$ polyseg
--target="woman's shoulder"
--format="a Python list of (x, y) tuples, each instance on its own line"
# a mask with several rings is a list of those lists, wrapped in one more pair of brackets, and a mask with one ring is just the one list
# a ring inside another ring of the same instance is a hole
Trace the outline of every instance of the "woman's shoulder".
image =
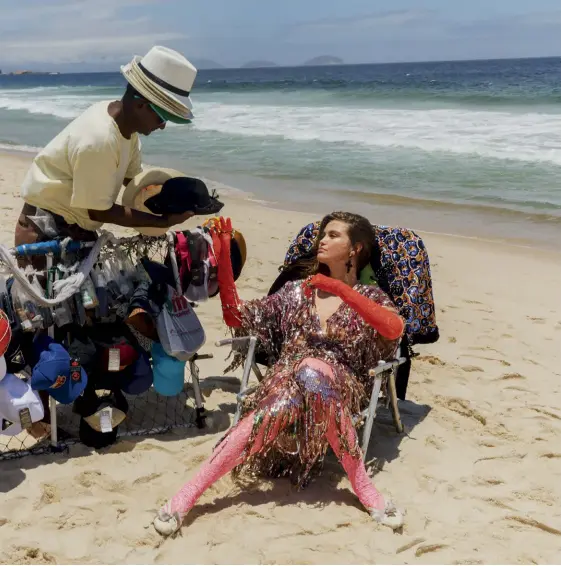
[(296, 279), (298, 280), (290, 281), (286, 282), (277, 292), (278, 293), (288, 293), (296, 291), (302, 288), (302, 285), (305, 280), (303, 279)]

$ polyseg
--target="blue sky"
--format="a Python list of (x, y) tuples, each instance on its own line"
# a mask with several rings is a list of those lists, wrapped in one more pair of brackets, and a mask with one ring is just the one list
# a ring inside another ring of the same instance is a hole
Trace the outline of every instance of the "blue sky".
[(298, 64), (309, 58), (324, 54), (336, 55), (351, 63), (561, 55), (561, 0), (382, 0), (47, 0), (0, 0), (0, 68), (7, 70), (19, 68), (114, 70), (134, 54), (143, 54), (151, 45), (162, 44), (178, 49), (192, 60), (211, 59), (228, 66), (236, 66), (253, 59), (267, 59), (282, 64)]

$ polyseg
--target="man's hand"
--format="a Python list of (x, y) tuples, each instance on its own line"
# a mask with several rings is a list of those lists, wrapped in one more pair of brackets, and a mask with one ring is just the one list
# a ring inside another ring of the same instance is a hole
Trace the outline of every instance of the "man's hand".
[(110, 209), (101, 211), (97, 210), (87, 210), (91, 219), (98, 222), (114, 224), (120, 226), (134, 228), (149, 227), (166, 229), (172, 226), (183, 223), (194, 215), (194, 211), (189, 211), (183, 214), (173, 214), (160, 216), (139, 211), (116, 204), (114, 204)]

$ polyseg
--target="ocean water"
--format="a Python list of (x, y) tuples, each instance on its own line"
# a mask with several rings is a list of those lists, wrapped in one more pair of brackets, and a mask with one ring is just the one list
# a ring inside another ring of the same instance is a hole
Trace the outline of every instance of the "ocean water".
[[(561, 217), (561, 58), (542, 59), (376, 65), (200, 71), (192, 94), (196, 119), (189, 127), (172, 126), (143, 140), (145, 162), (171, 165), (253, 193), (257, 198), (300, 205), (358, 203), (374, 207), (403, 206), (413, 211), (422, 209), (490, 211), (507, 218), (559, 225)], [(46, 76), (0, 76), (0, 149), (29, 151), (45, 145), (66, 123), (95, 101), (120, 97), (125, 83), (119, 73)]]

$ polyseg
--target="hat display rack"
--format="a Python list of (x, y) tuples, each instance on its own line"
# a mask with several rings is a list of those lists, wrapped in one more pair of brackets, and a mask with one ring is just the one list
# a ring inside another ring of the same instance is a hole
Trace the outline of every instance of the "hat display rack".
[[(27, 273), (18, 267), (16, 259), (43, 256), (46, 260), (46, 270), (38, 275), (47, 275), (42, 305), (39, 300), (37, 305), (53, 314), (62, 297), (72, 293), (72, 284), (63, 289), (58, 286), (55, 300), (51, 275), (65, 266), (70, 258), (80, 257), (78, 272), (67, 279), (80, 289), (84, 279), (105, 259), (120, 254), (127, 257), (135, 267), (143, 257), (159, 264), (167, 263), (173, 274), (177, 291), (182, 292), (175, 252), (175, 234), (171, 232), (159, 237), (140, 235), (120, 239), (107, 232), (101, 232), (100, 238), (95, 242), (62, 241), (56, 240), (9, 248), (0, 245), (0, 272), (23, 285), (33, 301), (34, 294), (29, 281), (29, 267)], [(118, 436), (145, 436), (165, 433), (176, 428), (204, 427), (206, 414), (199, 382), (198, 361), (212, 358), (212, 354), (195, 353), (188, 361), (190, 380), (184, 380), (183, 391), (172, 397), (163, 397), (151, 387), (144, 393), (127, 398), (130, 408), (125, 419), (119, 428)], [(71, 445), (81, 442), (76, 432), (78, 415), (74, 414), (72, 404), (61, 405), (50, 395), (49, 400), (50, 425), (50, 438), (43, 436), (38, 440), (25, 430), (17, 436), (0, 435), (0, 460), (6, 460), (30, 455), (64, 451)], [(46, 332), (51, 339), (55, 338), (54, 315)], [(24, 373), (23, 380), (30, 379)]]

